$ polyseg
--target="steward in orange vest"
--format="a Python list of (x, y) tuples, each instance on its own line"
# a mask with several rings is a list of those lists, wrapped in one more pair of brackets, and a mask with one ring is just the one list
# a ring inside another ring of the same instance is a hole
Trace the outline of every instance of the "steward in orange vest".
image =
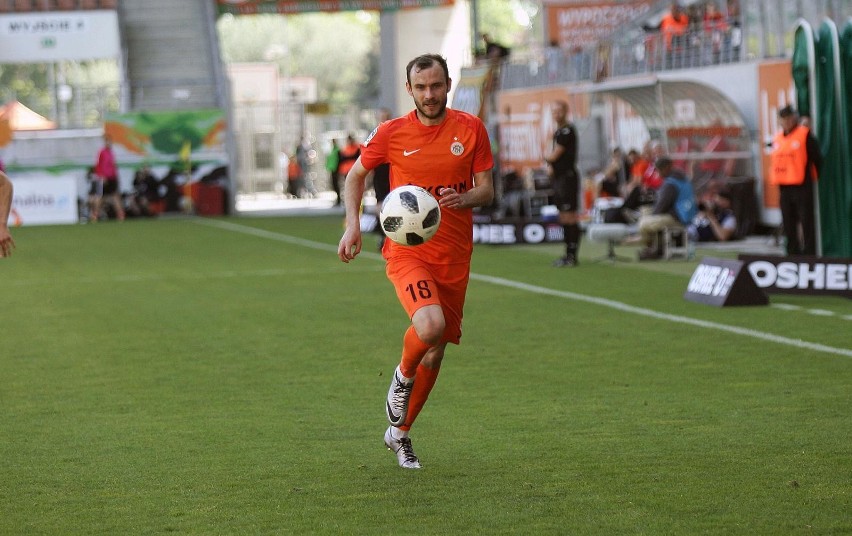
[(799, 116), (792, 107), (788, 106), (779, 111), (779, 116), (783, 130), (776, 135), (772, 143), (773, 151), (771, 157), (770, 183), (779, 186), (780, 196), (780, 206), (788, 255), (817, 255), (814, 200), (814, 187), (822, 161), (822, 155), (817, 141), (806, 126), (799, 124)]

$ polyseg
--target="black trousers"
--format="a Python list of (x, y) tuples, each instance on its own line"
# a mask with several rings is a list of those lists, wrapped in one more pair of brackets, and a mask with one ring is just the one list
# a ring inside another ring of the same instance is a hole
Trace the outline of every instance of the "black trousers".
[[(801, 185), (780, 185), (780, 207), (782, 218), (784, 234), (786, 238), (786, 250), (788, 255), (816, 255), (816, 237), (814, 199), (814, 187), (813, 182), (807, 181)], [(800, 226), (802, 234), (800, 238)]]

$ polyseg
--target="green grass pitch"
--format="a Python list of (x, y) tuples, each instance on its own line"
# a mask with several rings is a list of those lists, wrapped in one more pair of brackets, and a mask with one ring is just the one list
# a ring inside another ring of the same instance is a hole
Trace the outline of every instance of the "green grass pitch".
[(604, 248), (584, 242), (576, 269), (550, 268), (561, 246), (476, 246), (461, 347), (449, 347), (439, 382), (411, 434), (424, 469), (405, 472), (382, 444), (385, 421), (383, 401), (407, 323), (375, 252), (375, 236), (365, 236), (365, 254), (347, 266), (335, 257), (341, 217), (175, 219), (12, 229), (18, 247), (0, 268), (0, 534), (603, 534), (852, 534), (852, 301), (836, 298), (772, 296), (767, 307), (716, 308), (681, 298), (696, 262), (594, 263)]

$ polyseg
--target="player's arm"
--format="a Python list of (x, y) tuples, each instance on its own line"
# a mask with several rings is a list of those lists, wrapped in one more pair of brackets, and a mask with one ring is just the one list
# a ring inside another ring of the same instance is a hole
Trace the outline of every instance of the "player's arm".
[(0, 258), (9, 256), (15, 245), (8, 228), (8, 220), (10, 215), (13, 192), (13, 186), (11, 182), (5, 174), (0, 171)]
[(545, 162), (551, 166), (560, 159), (560, 157), (566, 152), (566, 147), (556, 142), (553, 149), (550, 154), (545, 157)]
[(362, 164), (360, 156), (348, 173), (344, 182), (345, 218), (345, 230), (338, 247), (338, 256), (342, 262), (347, 263), (355, 258), (361, 250), (362, 242), (360, 227), (360, 207), (365, 188), (366, 177), (369, 172)]
[(474, 174), (474, 186), (465, 192), (459, 193), (455, 190), (451, 188), (444, 188), (439, 193), (441, 196), (439, 202), (442, 208), (450, 208), (459, 209), (470, 208), (489, 205), (493, 200), (494, 194), (492, 170), (488, 169)]

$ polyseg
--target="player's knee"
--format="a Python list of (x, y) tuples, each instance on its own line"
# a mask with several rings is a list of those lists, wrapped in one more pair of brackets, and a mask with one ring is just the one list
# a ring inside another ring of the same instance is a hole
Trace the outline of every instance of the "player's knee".
[(414, 327), (419, 338), (425, 343), (433, 346), (438, 344), (442, 339), (446, 325), (442, 312), (438, 309), (437, 313), (420, 315), (414, 319)]

